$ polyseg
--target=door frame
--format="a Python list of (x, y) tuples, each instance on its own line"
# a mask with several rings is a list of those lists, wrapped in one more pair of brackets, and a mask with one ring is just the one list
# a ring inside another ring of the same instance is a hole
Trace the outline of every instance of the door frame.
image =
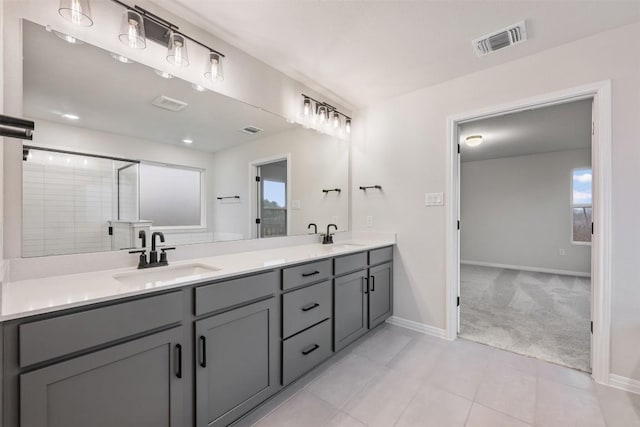
[(460, 260), (459, 233), (457, 227), (460, 201), (459, 186), (458, 147), (458, 125), (462, 123), (530, 109), (561, 104), (573, 101), (592, 98), (594, 103), (592, 120), (594, 124), (592, 141), (593, 197), (593, 216), (594, 230), (591, 255), (592, 265), (592, 314), (593, 328), (591, 360), (592, 376), (596, 382), (605, 384), (609, 383), (610, 364), (611, 286), (611, 184), (612, 180), (611, 131), (612, 114), (611, 95), (611, 80), (606, 80), (464, 113), (447, 116), (448, 165), (447, 186), (451, 200), (447, 208), (447, 245), (446, 256), (447, 260), (446, 301), (446, 335), (449, 340), (457, 339), (458, 317), (458, 308), (457, 304)]
[(286, 232), (286, 236), (291, 236), (291, 180), (292, 176), (291, 161), (291, 152), (254, 160), (249, 162), (249, 192), (250, 206), (247, 224), (248, 228), (247, 236), (252, 239), (260, 239), (255, 225), (255, 216), (258, 207), (256, 183), (255, 178), (257, 175), (257, 168), (263, 165), (283, 161), (287, 161), (287, 175), (286, 192), (287, 202), (286, 213), (287, 217)]

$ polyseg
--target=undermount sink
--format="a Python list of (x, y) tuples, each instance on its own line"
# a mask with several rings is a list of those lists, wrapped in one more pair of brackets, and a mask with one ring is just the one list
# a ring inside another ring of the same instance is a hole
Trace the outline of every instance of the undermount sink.
[(152, 286), (157, 285), (163, 285), (199, 279), (221, 269), (202, 264), (188, 264), (186, 265), (160, 267), (156, 267), (145, 270), (139, 270), (134, 272), (117, 274), (113, 276), (115, 280), (127, 285), (148, 285)]

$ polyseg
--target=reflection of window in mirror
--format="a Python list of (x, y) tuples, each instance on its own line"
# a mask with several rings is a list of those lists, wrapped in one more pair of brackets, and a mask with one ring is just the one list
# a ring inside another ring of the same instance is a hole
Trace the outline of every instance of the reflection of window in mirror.
[(258, 218), (260, 218), (258, 226), (258, 236), (263, 237), (287, 236), (287, 160), (282, 160), (258, 166), (257, 176), (261, 178), (258, 182), (259, 206)]
[(142, 163), (140, 167), (140, 182), (139, 199), (140, 219), (152, 221), (152, 227), (178, 228), (183, 227), (205, 227), (203, 211), (205, 204), (202, 186), (203, 171), (198, 169), (192, 169), (169, 165)]

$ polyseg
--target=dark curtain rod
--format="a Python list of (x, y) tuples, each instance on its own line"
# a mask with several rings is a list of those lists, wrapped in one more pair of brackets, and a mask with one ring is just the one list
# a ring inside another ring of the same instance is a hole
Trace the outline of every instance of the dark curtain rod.
[(141, 162), (138, 160), (134, 160), (122, 158), (113, 157), (109, 156), (86, 153), (59, 149), (40, 147), (35, 146), (23, 145), (23, 150), (38, 150), (42, 151), (59, 153), (64, 154), (84, 156), (104, 159), (117, 161), (121, 161), (131, 163), (138, 164)]

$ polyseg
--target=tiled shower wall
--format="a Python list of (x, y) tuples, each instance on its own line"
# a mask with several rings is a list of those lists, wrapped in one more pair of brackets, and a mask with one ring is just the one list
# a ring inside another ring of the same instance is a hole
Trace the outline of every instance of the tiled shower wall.
[(28, 257), (111, 250), (111, 237), (108, 233), (109, 220), (113, 218), (114, 210), (113, 193), (114, 180), (113, 161), (80, 156), (43, 152), (32, 150), (27, 161), (23, 162), (23, 257)]

